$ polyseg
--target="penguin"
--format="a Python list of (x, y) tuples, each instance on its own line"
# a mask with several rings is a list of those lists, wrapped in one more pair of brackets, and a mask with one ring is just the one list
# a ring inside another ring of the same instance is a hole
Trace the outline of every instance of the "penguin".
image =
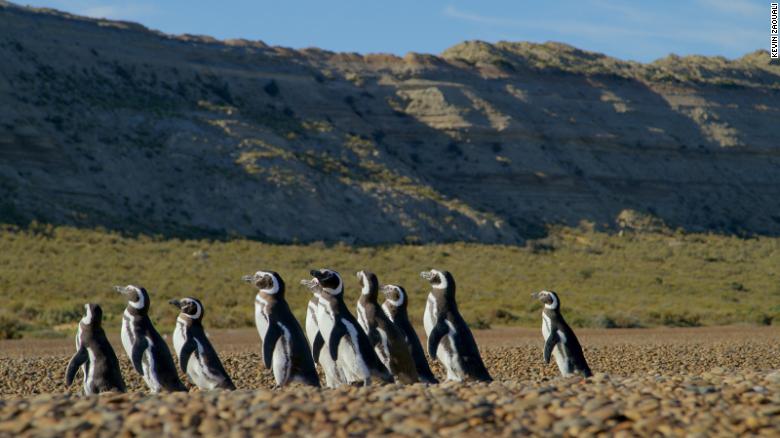
[(383, 285), (381, 290), (385, 297), (385, 301), (382, 305), (382, 309), (391, 321), (401, 330), (410, 349), (420, 381), (429, 384), (435, 384), (440, 383), (431, 370), (418, 336), (409, 319), (407, 309), (407, 295), (405, 291), (401, 286), (395, 285)]
[(532, 297), (542, 302), (544, 306), (542, 313), (542, 333), (545, 340), (544, 353), (544, 362), (549, 364), (551, 356), (554, 356), (562, 376), (566, 377), (579, 373), (585, 377), (591, 377), (592, 373), (586, 361), (580, 344), (573, 331), (565, 321), (560, 311), (560, 301), (556, 293), (552, 291), (543, 290), (532, 295)]
[[(324, 340), (319, 328), (316, 315), (319, 302), (319, 298), (314, 294), (307, 304), (306, 322), (306, 334), (312, 353), (314, 361), (319, 364), (322, 369), (325, 376), (325, 383), (328, 388), (336, 388), (346, 383), (346, 379), (342, 371), (331, 357), (328, 350), (322, 348), (324, 345)], [(301, 283), (305, 286), (310, 287), (308, 280), (302, 280)]]
[(358, 271), (357, 277), (361, 287), (361, 294), (357, 303), (357, 313), (358, 321), (372, 345), (378, 357), (393, 376), (397, 383), (410, 384), (418, 382), (419, 378), (415, 364), (411, 354), (411, 350), (403, 333), (389, 318), (380, 307), (377, 301), (379, 286), (376, 275), (367, 271)]
[(81, 369), (83, 376), (83, 391), (86, 396), (103, 392), (126, 392), (126, 386), (122, 376), (117, 357), (102, 328), (102, 310), (99, 305), (89, 303), (85, 306), (85, 316), (79, 321), (76, 339), (76, 352), (69, 362), (66, 373), (66, 386), (71, 386), (78, 369)]
[(180, 309), (173, 335), (173, 341), (174, 349), (178, 358), (181, 370), (186, 374), (192, 383), (202, 390), (222, 389), (227, 390), (236, 390), (235, 386), (223, 366), (215, 350), (206, 335), (202, 323), (204, 308), (200, 301), (191, 297), (187, 297), (180, 300), (174, 299), (168, 303)]
[(306, 385), (320, 387), (319, 377), (316, 371), (311, 351), (300, 325), (293, 315), (285, 298), (285, 284), (282, 278), (278, 273), (271, 271), (259, 271), (252, 275), (243, 276), (243, 280), (253, 284), (258, 290), (255, 300), (255, 319), (258, 332), (262, 342), (262, 354), (265, 367), (272, 370), (277, 387), (283, 387), (292, 382), (299, 382)]
[(306, 283), (318, 299), (317, 314), (317, 320), (319, 329), (324, 341), (323, 345), (344, 375), (347, 383), (354, 385), (362, 384), (367, 387), (371, 382), (372, 376), (384, 383), (394, 383), (393, 377), (377, 356), (368, 338), (346, 306), (343, 294), (344, 287), (342, 279), (338, 272), (329, 269), (311, 270), (313, 278)]
[(148, 315), (150, 300), (147, 291), (142, 287), (127, 285), (127, 286), (114, 286), (115, 291), (123, 295), (128, 301), (123, 317), (121, 329), (121, 338), (126, 353), (136, 371), (141, 375), (152, 393), (180, 391), (188, 391), (180, 379), (168, 346), (154, 327)]
[(431, 283), (432, 289), (429, 293), (424, 314), (424, 326), (428, 340), (428, 352), (431, 357), (440, 360), (447, 372), (447, 380), (457, 381), (472, 380), (487, 382), (493, 381), (483, 362), (474, 338), (465, 321), (459, 312), (455, 299), (456, 285), (453, 277), (448, 271), (433, 270), (421, 272), (421, 277)]

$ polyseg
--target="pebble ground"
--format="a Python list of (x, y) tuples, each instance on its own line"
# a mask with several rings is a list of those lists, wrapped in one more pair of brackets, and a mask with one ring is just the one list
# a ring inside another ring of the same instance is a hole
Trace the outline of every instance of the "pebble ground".
[[(589, 379), (557, 377), (554, 365), (544, 366), (541, 360), (541, 339), (537, 329), (500, 329), (475, 333), (488, 367), (496, 380), (492, 383), (447, 383), (436, 385), (350, 387), (333, 390), (292, 387), (273, 391), (271, 374), (262, 368), (256, 336), (250, 331), (215, 332), (214, 342), (239, 389), (234, 392), (197, 392), (157, 395), (145, 394), (141, 379), (131, 372), (123, 351), (117, 349), (130, 393), (87, 397), (76, 394), (80, 387), (64, 388), (64, 373), (73, 340), (0, 341), (0, 436), (106, 436), (197, 435), (248, 436), (252, 435), (335, 436), (385, 434), (401, 436), (550, 435), (561, 436), (606, 435), (723, 436), (748, 435), (780, 436), (780, 328), (723, 327), (691, 329), (585, 330), (579, 336), (595, 375)], [(434, 371), (441, 376), (443, 371), (434, 363)]]

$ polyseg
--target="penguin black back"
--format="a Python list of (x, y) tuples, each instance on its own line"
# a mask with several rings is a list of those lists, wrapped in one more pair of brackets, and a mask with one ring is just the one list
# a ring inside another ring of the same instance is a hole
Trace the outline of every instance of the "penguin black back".
[(374, 273), (367, 271), (359, 271), (357, 275), (361, 288), (361, 294), (357, 305), (358, 319), (362, 327), (379, 358), (392, 374), (397, 382), (407, 384), (416, 383), (420, 379), (405, 335), (390, 319), (380, 307), (377, 301), (379, 286), (378, 278)]
[(592, 373), (587, 363), (581, 346), (574, 332), (566, 322), (560, 310), (560, 299), (554, 291), (544, 290), (531, 295), (544, 304), (542, 319), (542, 332), (545, 340), (544, 355), (545, 363), (549, 363), (551, 357), (555, 357), (557, 364), (562, 375), (567, 376), (578, 372), (585, 377), (590, 377)]
[(292, 381), (297, 381), (307, 385), (319, 387), (320, 385), (310, 347), (307, 341), (302, 328), (290, 309), (285, 297), (286, 288), (284, 280), (276, 271), (258, 271), (253, 275), (244, 276), (243, 280), (252, 284), (257, 288), (257, 294), (255, 298), (255, 316), (258, 332), (262, 340), (263, 359), (265, 367), (273, 370), (277, 386), (284, 386)]
[(380, 288), (386, 299), (381, 307), (385, 313), (404, 335), (406, 341), (409, 346), (420, 380), (425, 383), (434, 384), (438, 383), (438, 379), (434, 375), (426, 358), (423, 347), (415, 330), (409, 319), (407, 310), (408, 302), (406, 291), (401, 286), (395, 285), (385, 285)]
[(202, 323), (205, 311), (203, 304), (198, 299), (191, 297), (187, 297), (180, 299), (175, 299), (168, 302), (180, 310), (173, 336), (173, 342), (181, 370), (200, 388), (206, 390), (217, 389), (235, 390), (234, 385), (206, 334)]
[(453, 276), (447, 271), (433, 269), (421, 272), (421, 277), (427, 280), (432, 288), (429, 294), (424, 316), (425, 329), (428, 336), (428, 348), (430, 357), (440, 359), (448, 373), (448, 380), (456, 380), (471, 379), (479, 381), (491, 381), (492, 379), (483, 362), (478, 348), (473, 336), (465, 321), (459, 312), (456, 300), (456, 285)]
[(83, 373), (83, 391), (87, 395), (110, 391), (119, 392), (126, 392), (126, 387), (121, 372), (118, 359), (102, 328), (102, 310), (99, 305), (89, 303), (85, 306), (85, 315), (80, 321), (76, 338), (77, 350), (68, 365), (66, 372), (66, 386), (71, 385), (79, 366)]
[(152, 392), (167, 391), (187, 391), (185, 387), (179, 378), (178, 372), (169, 349), (166, 343), (155, 328), (148, 316), (150, 301), (149, 295), (144, 288), (132, 285), (116, 286), (115, 290), (127, 299), (127, 306), (123, 315), (121, 334), (123, 346), (135, 370), (142, 375), (145, 381)]
[[(361, 359), (370, 372), (370, 376), (361, 376), (365, 384), (371, 375), (386, 383), (393, 383), (394, 379), (387, 368), (377, 356), (367, 336), (356, 319), (348, 309), (344, 300), (344, 286), (340, 274), (330, 269), (310, 270), (313, 279), (311, 286), (319, 298), (318, 315), (318, 321), (320, 315), (329, 314), (333, 322), (331, 331), (323, 330), (323, 336), (328, 338), (325, 342), (332, 358), (341, 362), (337, 357), (342, 338), (349, 339), (352, 344), (352, 335), (357, 340), (357, 344), (352, 346), (355, 352), (355, 361)], [(353, 364), (355, 369), (360, 368), (360, 364)], [(321, 329), (325, 321), (319, 321)], [(323, 314), (319, 309), (327, 309)], [(352, 377), (357, 377), (358, 372)]]

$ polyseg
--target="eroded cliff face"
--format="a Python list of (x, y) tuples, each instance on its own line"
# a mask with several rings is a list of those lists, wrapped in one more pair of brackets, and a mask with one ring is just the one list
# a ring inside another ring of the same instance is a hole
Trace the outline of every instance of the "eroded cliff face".
[(467, 42), (447, 50), (440, 56), (409, 54), (404, 57), (334, 53), (315, 49), (298, 51), (247, 41), (218, 41), (205, 37), (163, 35), (135, 24), (91, 19), (0, 4), (0, 222), (33, 220), (177, 235), (240, 235), (275, 241), (417, 242), (457, 240), (514, 243), (542, 234), (547, 224), (587, 221), (611, 228), (623, 209), (650, 212), (674, 228), (771, 234), (780, 233), (780, 66), (770, 66), (767, 52), (758, 52), (733, 61), (717, 58), (671, 57), (648, 64), (625, 62), (558, 44)]

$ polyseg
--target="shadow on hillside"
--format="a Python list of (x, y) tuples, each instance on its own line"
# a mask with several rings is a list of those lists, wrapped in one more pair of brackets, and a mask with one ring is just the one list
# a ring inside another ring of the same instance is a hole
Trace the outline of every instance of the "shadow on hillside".
[[(614, 229), (617, 216), (626, 208), (653, 215), (671, 227), (693, 232), (780, 235), (780, 159), (770, 136), (776, 93), (707, 85), (663, 83), (663, 87), (687, 90), (709, 103), (698, 109), (671, 93), (662, 94), (639, 81), (611, 75), (576, 75), (557, 71), (507, 70), (489, 79), (474, 65), (442, 64), (410, 72), (400, 59), (390, 58), (388, 67), (369, 66), (363, 58), (334, 62), (338, 55), (198, 41), (169, 40), (160, 35), (16, 12), (0, 18), (8, 36), (0, 45), (0, 57), (9, 60), (0, 69), (14, 84), (14, 93), (2, 97), (15, 118), (0, 127), (0, 222), (30, 227), (31, 221), (177, 238), (227, 239), (241, 237), (279, 243), (316, 241), (367, 244), (466, 241), (513, 244), (544, 237), (550, 224), (576, 225), (585, 220), (600, 229)], [(239, 158), (247, 138), (273, 144), (255, 149), (257, 174), (250, 174)], [(63, 27), (61, 38), (79, 37), (80, 45), (53, 43), (47, 25)], [(331, 131), (311, 132), (303, 127), (313, 119), (330, 124)], [(760, 118), (748, 118), (739, 109), (761, 104)], [(135, 47), (135, 52), (115, 53), (116, 45)], [(345, 138), (356, 138), (357, 146), (347, 147)], [(22, 129), (22, 122), (34, 127), (32, 134)], [(45, 55), (58, 48), (60, 58)], [(400, 89), (425, 92), (404, 95)], [(415, 95), (422, 99), (412, 112)]]

